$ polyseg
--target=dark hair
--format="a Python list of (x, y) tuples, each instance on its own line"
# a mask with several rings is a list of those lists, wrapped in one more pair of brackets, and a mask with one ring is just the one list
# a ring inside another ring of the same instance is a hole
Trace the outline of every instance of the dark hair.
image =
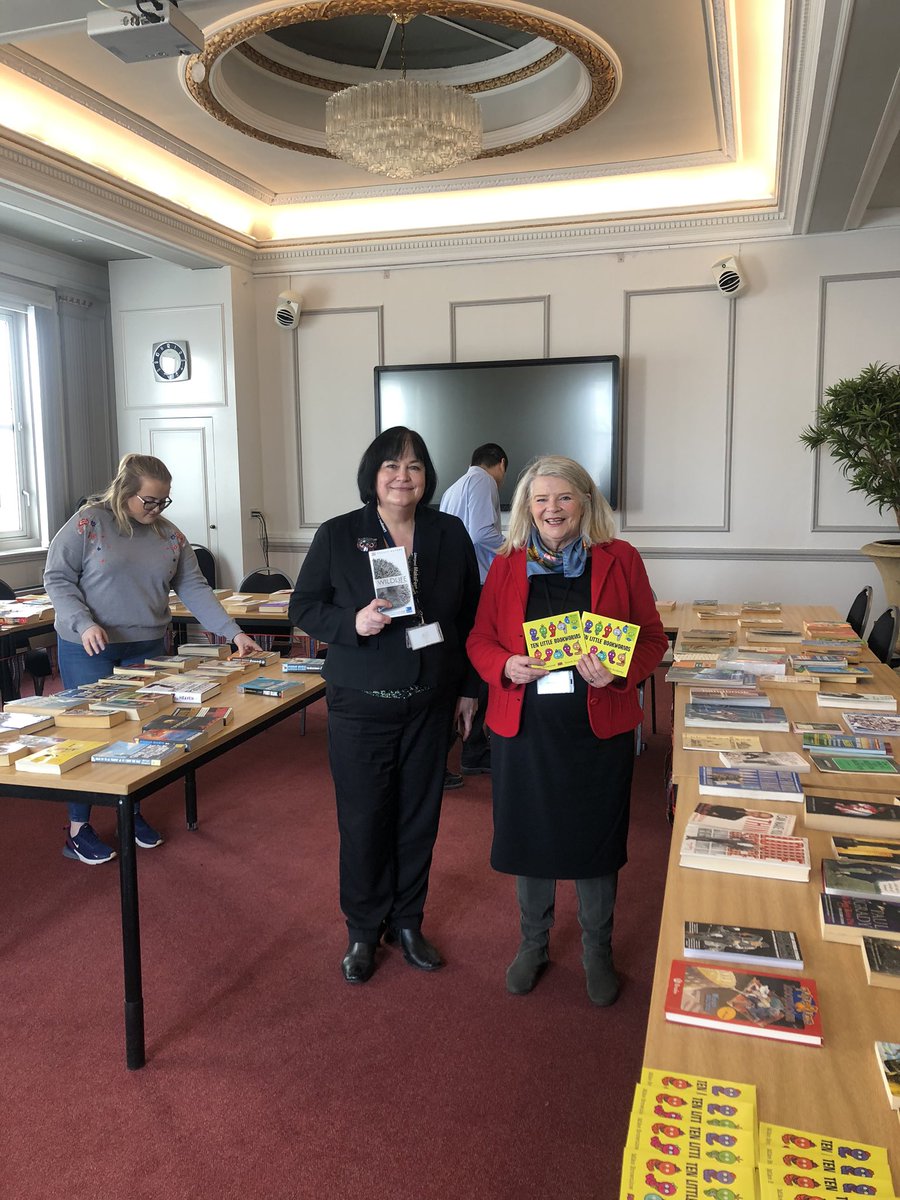
[(421, 502), (427, 505), (433, 497), (437, 486), (437, 475), (427, 448), (420, 434), (404, 426), (394, 426), (380, 433), (370, 444), (361, 457), (357, 475), (357, 482), (361, 502), (366, 503), (376, 500), (376, 480), (379, 469), (387, 461), (400, 458), (407, 449), (425, 466), (425, 488)]
[(497, 443), (486, 443), (474, 449), (471, 459), (471, 465), (486, 468), (493, 467), (501, 463), (508, 468), (508, 457), (505, 451)]

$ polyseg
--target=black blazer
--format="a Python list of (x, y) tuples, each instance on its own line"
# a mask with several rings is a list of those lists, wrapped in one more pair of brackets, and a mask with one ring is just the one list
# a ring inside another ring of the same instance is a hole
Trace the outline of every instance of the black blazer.
[(480, 593), (480, 578), (472, 541), (460, 519), (420, 505), (416, 514), (415, 546), (418, 562), (418, 600), (426, 623), (439, 621), (444, 641), (417, 651), (407, 648), (405, 631), (418, 617), (396, 618), (378, 635), (359, 638), (355, 626), (356, 613), (375, 597), (368, 551), (385, 545), (374, 502), (363, 508), (331, 519), (319, 527), (301, 568), (289, 607), (291, 624), (328, 645), (323, 675), (332, 684), (369, 691), (398, 689), (414, 684), (452, 689), (456, 695), (477, 696), (479, 679), (468, 663), (464, 645), (473, 624)]

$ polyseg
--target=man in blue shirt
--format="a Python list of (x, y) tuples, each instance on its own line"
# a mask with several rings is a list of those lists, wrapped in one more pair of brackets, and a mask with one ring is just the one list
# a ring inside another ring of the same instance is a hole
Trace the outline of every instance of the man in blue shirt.
[[(459, 517), (466, 527), (473, 542), (483, 585), (492, 561), (503, 540), (501, 528), (499, 489), (507, 472), (508, 458), (504, 450), (497, 443), (486, 443), (473, 450), (469, 470), (446, 490), (441, 500), (440, 511)], [(461, 760), (463, 776), (490, 773), (490, 749), (483, 725), (487, 694), (487, 685), (482, 685), (478, 709), (470, 736), (463, 745)], [(462, 778), (448, 770), (445, 777), (445, 788), (461, 787)]]

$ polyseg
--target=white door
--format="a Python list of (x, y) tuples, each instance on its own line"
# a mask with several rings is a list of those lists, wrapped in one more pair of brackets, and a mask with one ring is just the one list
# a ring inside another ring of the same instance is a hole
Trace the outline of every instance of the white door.
[(218, 540), (213, 425), (212, 418), (185, 418), (162, 417), (141, 420), (141, 451), (159, 457), (167, 466), (172, 476), (171, 494), (173, 502), (166, 515), (186, 536), (189, 542), (207, 546), (214, 556), (218, 557)]

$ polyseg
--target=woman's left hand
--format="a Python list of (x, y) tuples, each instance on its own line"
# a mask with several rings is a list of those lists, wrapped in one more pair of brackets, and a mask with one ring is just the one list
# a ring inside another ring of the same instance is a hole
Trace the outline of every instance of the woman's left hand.
[(471, 732), (474, 718), (477, 708), (477, 700), (469, 697), (459, 697), (456, 704), (454, 720), (454, 727), (464, 742), (468, 738)]
[(242, 632), (234, 636), (233, 643), (237, 649), (238, 657), (244, 657), (254, 653), (261, 653), (262, 649), (251, 636)]
[(576, 668), (580, 674), (590, 686), (601, 688), (605, 687), (614, 680), (615, 676), (604, 666), (597, 661), (596, 655), (583, 654), (576, 663)]

